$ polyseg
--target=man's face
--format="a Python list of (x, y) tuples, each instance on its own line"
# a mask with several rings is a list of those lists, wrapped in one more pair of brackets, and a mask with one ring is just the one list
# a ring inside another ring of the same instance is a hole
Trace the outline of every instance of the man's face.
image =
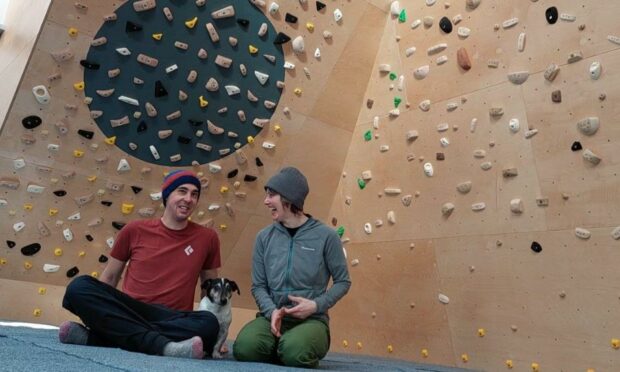
[(184, 184), (176, 188), (168, 197), (166, 204), (166, 212), (176, 220), (179, 221), (187, 220), (191, 215), (197, 204), (199, 196), (199, 190), (195, 185), (187, 183), (189, 184)]
[(289, 208), (285, 207), (282, 202), (281, 197), (278, 193), (276, 193), (271, 190), (266, 190), (266, 196), (264, 200), (264, 204), (269, 208), (271, 212), (271, 216), (274, 221), (281, 222), (283, 221), (285, 217), (292, 215), (292, 213)]

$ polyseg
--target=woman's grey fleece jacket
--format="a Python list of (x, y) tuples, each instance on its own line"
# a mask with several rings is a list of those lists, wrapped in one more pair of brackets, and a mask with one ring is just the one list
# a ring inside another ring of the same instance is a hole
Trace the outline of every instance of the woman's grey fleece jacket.
[[(317, 305), (317, 312), (309, 317), (329, 322), (328, 310), (347, 293), (351, 285), (348, 269), (341, 242), (336, 232), (310, 216), (308, 221), (302, 225), (292, 239), (286, 228), (279, 223), (274, 223), (259, 232), (256, 239), (253, 256), (252, 279), (252, 292), (261, 314), (270, 320), (273, 310), (283, 307), (291, 307), (295, 305), (288, 299), (288, 294), (314, 300)], [(330, 276), (333, 280), (333, 285), (327, 290)]]

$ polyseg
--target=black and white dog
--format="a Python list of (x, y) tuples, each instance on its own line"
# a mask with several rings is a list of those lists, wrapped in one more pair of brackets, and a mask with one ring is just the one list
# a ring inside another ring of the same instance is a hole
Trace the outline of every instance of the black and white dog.
[(218, 320), (220, 328), (215, 346), (212, 353), (212, 357), (218, 359), (222, 358), (221, 351), (222, 345), (226, 342), (228, 334), (228, 330), (232, 320), (231, 302), (230, 300), (235, 290), (240, 296), (240, 290), (235, 282), (225, 278), (218, 278), (214, 279), (207, 279), (201, 284), (201, 288), (206, 291), (206, 296), (201, 299), (198, 310), (205, 310), (214, 314)]

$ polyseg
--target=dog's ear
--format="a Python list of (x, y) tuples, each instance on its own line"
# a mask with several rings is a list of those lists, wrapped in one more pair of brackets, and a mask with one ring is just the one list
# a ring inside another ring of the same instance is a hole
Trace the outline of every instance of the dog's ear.
[(213, 280), (214, 279), (207, 279), (203, 281), (201, 285), (201, 288), (206, 290), (207, 289), (210, 287)]
[(240, 296), (240, 291), (238, 286), (236, 282), (232, 281), (229, 281), (229, 283), (231, 287), (232, 290), (237, 292)]

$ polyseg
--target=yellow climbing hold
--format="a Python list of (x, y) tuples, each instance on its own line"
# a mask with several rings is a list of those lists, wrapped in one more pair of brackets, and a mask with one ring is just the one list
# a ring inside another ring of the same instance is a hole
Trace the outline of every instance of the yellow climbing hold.
[(347, 348), (348, 346), (348, 342), (347, 340), (343, 340), (342, 343), (344, 348)]
[(32, 268), (32, 264), (30, 262), (26, 261), (24, 263), (24, 268), (28, 270)]
[(38, 289), (38, 293), (41, 295), (47, 294), (46, 293), (46, 289), (45, 287), (41, 287)]
[(97, 177), (96, 175), (91, 175), (87, 177), (87, 179), (89, 182), (93, 182), (96, 181)]
[(250, 44), (248, 47), (249, 53), (252, 54), (256, 54), (258, 52), (258, 48)]
[(80, 82), (76, 82), (78, 83), (73, 84), (74, 89), (78, 91), (83, 91), (85, 87), (85, 83), (82, 81)]
[(315, 27), (313, 23), (311, 22), (307, 22), (306, 25), (306, 27), (309, 32), (313, 32)]
[(225, 193), (229, 191), (229, 188), (226, 186), (222, 186), (220, 189), (220, 193), (224, 194)]
[(531, 368), (533, 372), (538, 372), (540, 369), (539, 364), (535, 362), (534, 361), (531, 365)]
[(278, 124), (277, 123), (274, 127), (274, 131), (277, 133), (280, 133), (281, 131), (281, 126)]
[(97, 271), (93, 271), (91, 274), (91, 275), (93, 278), (97, 278), (99, 277), (99, 273)]
[(616, 349), (620, 349), (620, 339), (614, 338), (611, 340), (611, 344), (612, 348)]
[(84, 251), (80, 251), (78, 254), (79, 257), (84, 257), (86, 254), (86, 252)]
[(130, 214), (132, 213), (134, 208), (134, 204), (126, 203), (122, 203), (121, 208), (121, 213), (125, 215)]
[(199, 96), (199, 106), (202, 108), (207, 107), (209, 103), (208, 102), (204, 97), (205, 96), (201, 96), (203, 95)]
[(302, 89), (300, 88), (295, 88), (294, 90), (294, 94), (298, 95), (296, 96), (301, 96), (302, 92)]
[(486, 333), (485, 329), (481, 328), (479, 328), (478, 331), (478, 336), (480, 337), (484, 337)]
[(8, 261), (4, 258), (0, 258), (0, 265), (6, 265)]
[(53, 216), (57, 214), (58, 213), (58, 209), (54, 208), (50, 208), (48, 211), (48, 215), (51, 216)]
[(198, 18), (196, 17), (195, 17), (191, 19), (186, 21), (185, 22), (186, 27), (188, 27), (190, 29), (194, 28), (197, 22)]
[(68, 30), (68, 34), (73, 37), (76, 37), (78, 34), (78, 29), (74, 27), (70, 27)]
[(62, 256), (63, 252), (62, 248), (55, 248), (54, 253), (55, 256)]
[(105, 141), (106, 144), (110, 145), (114, 145), (116, 140), (116, 136), (111, 136), (113, 137), (106, 137), (104, 141)]
[(248, 144), (253, 144), (254, 142), (254, 137), (252, 136), (248, 136), (247, 139)]
[(514, 365), (512, 360), (509, 359), (505, 361), (505, 363), (508, 369), (512, 369)]
[(393, 347), (392, 345), (388, 345), (387, 348), (388, 353), (392, 353), (393, 351)]
[(470, 360), (469, 359), (468, 355), (464, 353), (464, 354), (461, 355), (461, 358), (464, 363), (466, 363)]
[(225, 224), (220, 224), (219, 226), (220, 230), (225, 231), (227, 229), (227, 225)]
[(80, 150), (74, 150), (73, 152), (73, 156), (77, 158), (79, 158), (83, 157), (84, 153), (84, 151)]
[(429, 351), (426, 349), (422, 349), (421, 352), (421, 356), (425, 358), (427, 358), (429, 355)]
[(154, 33), (153, 32), (152, 37), (154, 40), (158, 40), (158, 41), (162, 39), (163, 35), (163, 33)]
[(37, 308), (35, 308), (33, 312), (33, 315), (36, 317), (40, 317), (42, 313), (41, 309)]
[(30, 203), (25, 203), (23, 206), (24, 210), (29, 211), (31, 211), (33, 209), (33, 205)]
[(362, 349), (363, 345), (361, 341), (358, 341), (356, 344), (357, 349)]

